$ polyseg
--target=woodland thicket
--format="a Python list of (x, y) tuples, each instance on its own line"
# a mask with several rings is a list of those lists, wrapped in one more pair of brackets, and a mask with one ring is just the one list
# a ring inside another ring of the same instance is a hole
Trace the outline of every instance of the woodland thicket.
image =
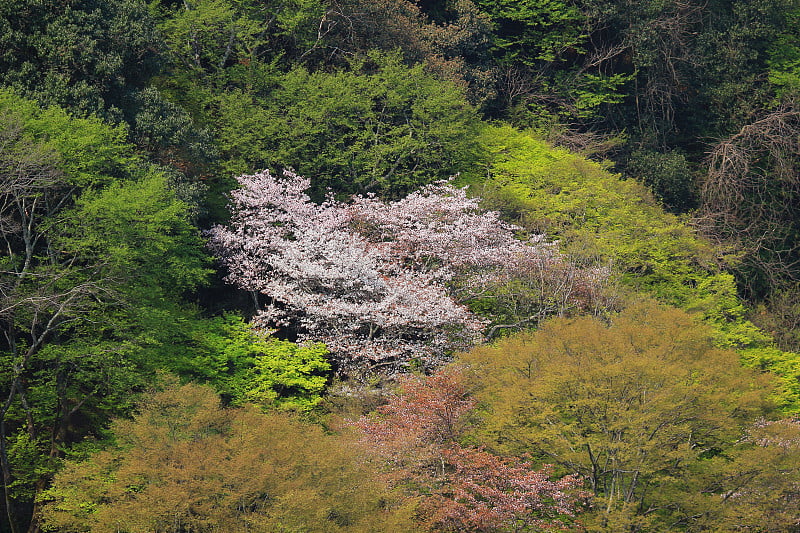
[(130, 532), (293, 531), (799, 531), (800, 440), (800, 26), (799, 0), (281, 0), (0, 0), (0, 531)]

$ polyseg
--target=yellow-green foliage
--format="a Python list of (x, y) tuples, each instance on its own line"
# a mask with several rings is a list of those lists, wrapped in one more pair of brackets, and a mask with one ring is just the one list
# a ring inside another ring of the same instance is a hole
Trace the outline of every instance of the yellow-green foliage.
[(607, 171), (603, 166), (563, 149), (554, 148), (532, 134), (505, 126), (486, 128), (481, 139), (490, 154), (488, 178), (481, 193), (492, 208), (498, 209), (528, 229), (560, 240), (567, 251), (585, 258), (609, 262), (619, 270), (625, 283), (648, 292), (670, 305), (683, 306), (688, 302), (701, 280), (718, 272), (715, 264), (714, 250), (677, 216), (667, 213), (658, 205), (644, 186), (632, 180), (626, 180)]
[(173, 367), (183, 375), (188, 375), (210, 383), (221, 393), (230, 397), (230, 401), (235, 405), (251, 403), (267, 408), (310, 410), (320, 403), (331, 366), (325, 358), (328, 352), (323, 344), (299, 345), (293, 342), (276, 339), (258, 330), (238, 316), (229, 314), (202, 322), (195, 335), (198, 347), (197, 354), (188, 359), (184, 367)]
[(376, 474), (360, 463), (347, 441), (281, 412), (263, 413), (253, 408), (221, 408), (218, 396), (209, 388), (191, 384), (174, 386), (148, 397), (133, 420), (119, 421), (112, 427), (118, 443), (82, 462), (69, 462), (46, 493), (43, 515), (46, 530), (64, 532), (145, 532), (169, 533), (188, 532), (352, 532), (417, 531), (408, 508), (396, 508), (389, 492), (376, 479)]
[(586, 488), (594, 493), (594, 511), (583, 519), (589, 531), (633, 531), (620, 524), (639, 524), (637, 531), (671, 531), (669, 524), (690, 524), (698, 519), (715, 520), (729, 481), (709, 482), (703, 472), (708, 461), (736, 447), (751, 425), (773, 409), (767, 395), (772, 387), (770, 376), (739, 366), (736, 352), (714, 348), (710, 329), (683, 311), (646, 302), (634, 305), (613, 318), (610, 326), (593, 318), (553, 319), (537, 332), (512, 337), (461, 356), (461, 361), (470, 365), (482, 387), (479, 396), (488, 411), (482, 436), (486, 445), (511, 454), (530, 453), (542, 461), (559, 465), (565, 473), (577, 472), (586, 478)]
[[(606, 170), (602, 165), (562, 149), (552, 147), (532, 133), (519, 131), (509, 126), (485, 128), (481, 140), (489, 157), (484, 178), (472, 177), (477, 192), (486, 198), (487, 206), (498, 210), (527, 229), (560, 240), (562, 248), (579, 260), (610, 264), (618, 274), (622, 286), (698, 315), (714, 328), (716, 346), (750, 350), (749, 360), (758, 359), (759, 365), (784, 377), (787, 384), (793, 384), (792, 378), (800, 374), (800, 356), (784, 353), (778, 358), (770, 336), (745, 319), (746, 310), (738, 296), (733, 276), (719, 267), (720, 252), (699, 236), (684, 219), (663, 210), (644, 186), (633, 180), (627, 180)], [(783, 403), (791, 410), (799, 408), (800, 391), (787, 390)]]
[(792, 352), (783, 351), (773, 346), (765, 346), (755, 348), (740, 350), (741, 359), (746, 366), (769, 371), (777, 375), (781, 386), (781, 392), (775, 397), (785, 411), (796, 414), (800, 408), (800, 354)]

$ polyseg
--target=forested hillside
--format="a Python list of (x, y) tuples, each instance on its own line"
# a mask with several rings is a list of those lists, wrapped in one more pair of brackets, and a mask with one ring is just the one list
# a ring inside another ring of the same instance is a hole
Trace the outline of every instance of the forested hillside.
[(3, 532), (523, 532), (800, 532), (800, 0), (0, 0), (0, 471)]

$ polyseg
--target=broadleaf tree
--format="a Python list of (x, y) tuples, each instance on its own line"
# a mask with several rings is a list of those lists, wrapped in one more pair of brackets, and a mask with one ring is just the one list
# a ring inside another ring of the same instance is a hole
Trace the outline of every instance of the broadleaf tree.
[(467, 372), (460, 365), (449, 365), (428, 376), (409, 375), (400, 379), (400, 392), (390, 396), (387, 402), (372, 416), (365, 416), (352, 423), (361, 430), (363, 444), (384, 468), (385, 476), (389, 482), (421, 498), (420, 514), (432, 530), (483, 532), (563, 529), (574, 520), (586, 495), (580, 488), (582, 481), (578, 475), (554, 476), (550, 465), (536, 467), (524, 457), (502, 457), (464, 442), (477, 420), (475, 409), (477, 404)]
[(350, 230), (348, 212), (343, 206), (331, 200), (317, 206), (303, 191), (310, 186), (310, 180), (289, 174), (282, 180), (265, 173), (238, 178), (244, 187), (232, 193), (234, 212), (230, 227), (216, 227), (211, 230), (211, 246), (229, 270), (228, 279), (242, 288), (263, 294), (269, 300), (255, 320), (263, 326), (296, 329), (301, 339), (325, 342), (341, 363), (350, 360), (376, 365), (418, 357), (441, 356), (448, 350), (468, 345), (475, 340), (482, 323), (465, 308), (453, 301), (430, 273), (407, 268), (390, 259), (384, 247), (371, 245), (364, 237)]
[[(108, 417), (130, 410), (133, 392), (140, 389), (163, 360), (155, 356), (167, 343), (162, 331), (173, 330), (192, 313), (178, 303), (183, 293), (202, 285), (208, 273), (198, 231), (190, 225), (187, 205), (177, 200), (164, 175), (135, 156), (130, 145), (123, 142), (124, 128), (112, 128), (95, 119), (77, 119), (56, 108), (44, 110), (32, 102), (0, 91), (0, 181), (0, 338), (0, 469), (2, 473), (3, 503), (0, 527), (10, 531), (38, 530), (39, 505), (34, 498), (46, 485), (62, 456), (84, 437), (101, 433)], [(172, 357), (182, 356), (173, 349)]]
[(376, 54), (353, 58), (348, 67), (329, 72), (298, 67), (274, 79), (268, 93), (262, 96), (247, 88), (222, 90), (209, 106), (217, 111), (215, 121), (224, 170), (233, 174), (250, 173), (263, 168), (291, 168), (298, 173), (314, 177), (315, 196), (323, 196), (326, 186), (341, 194), (374, 192), (383, 196), (399, 197), (423, 185), (467, 169), (477, 159), (475, 137), (480, 124), (475, 109), (467, 102), (463, 89), (450, 82), (443, 81), (426, 72), (423, 65), (405, 66), (397, 54)]
[(305, 192), (311, 181), (288, 172), (280, 179), (267, 172), (238, 178), (242, 188), (232, 193), (233, 219), (228, 227), (218, 226), (209, 231), (211, 247), (228, 270), (228, 280), (241, 288), (261, 294), (264, 304), (255, 321), (263, 327), (293, 331), (301, 340), (325, 342), (343, 371), (357, 366), (386, 367), (392, 372), (416, 359), (424, 365), (437, 365), (452, 351), (478, 342), (485, 323), (462, 304), (490, 289), (504, 271), (527, 262), (557, 257), (552, 245), (537, 236), (527, 242), (516, 239), (516, 227), (502, 222), (494, 212), (481, 212), (478, 198), (468, 198), (465, 191), (448, 184), (434, 184), (399, 201), (384, 203), (374, 197), (358, 198), (350, 205), (330, 199), (316, 205)]
[[(482, 346), (459, 358), (461, 363), (469, 365), (482, 385), (476, 395), (482, 402), (486, 423), (482, 428), (482, 441), (497, 452), (518, 454), (529, 453), (541, 461), (554, 464), (562, 473), (580, 473), (593, 494), (593, 509), (582, 517), (588, 531), (673, 531), (730, 530), (723, 521), (721, 504), (735, 505), (737, 501), (726, 496), (731, 480), (708, 481), (709, 471), (730, 463), (752, 423), (763, 416), (774, 416), (773, 405), (768, 396), (774, 385), (770, 376), (742, 367), (735, 352), (714, 348), (711, 331), (685, 312), (642, 301), (612, 317), (610, 325), (589, 317), (568, 320), (554, 319), (536, 332), (511, 337), (491, 346)], [(702, 529), (701, 524), (713, 524), (709, 529)]]
[(352, 443), (344, 436), (326, 434), (323, 429), (281, 412), (263, 413), (253, 407), (223, 408), (212, 389), (194, 384), (179, 385), (168, 381), (165, 389), (144, 397), (133, 420), (118, 420), (111, 426), (117, 442), (80, 460), (69, 460), (45, 495), (44, 526), (47, 531), (76, 532), (113, 532), (154, 531), (162, 532), (329, 531), (419, 531), (412, 516), (412, 507), (395, 497), (358, 456), (354, 456)]

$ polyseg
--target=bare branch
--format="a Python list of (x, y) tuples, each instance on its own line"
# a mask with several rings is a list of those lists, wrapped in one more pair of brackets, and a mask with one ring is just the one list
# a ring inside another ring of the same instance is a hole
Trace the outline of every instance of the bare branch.
[(718, 143), (708, 155), (708, 173), (701, 190), (702, 205), (695, 222), (706, 234), (726, 244), (743, 258), (745, 264), (757, 270), (772, 284), (780, 284), (785, 280), (795, 280), (800, 276), (800, 247), (792, 233), (797, 231), (798, 209), (800, 205), (800, 110), (794, 102), (788, 102), (742, 128), (738, 133)]

